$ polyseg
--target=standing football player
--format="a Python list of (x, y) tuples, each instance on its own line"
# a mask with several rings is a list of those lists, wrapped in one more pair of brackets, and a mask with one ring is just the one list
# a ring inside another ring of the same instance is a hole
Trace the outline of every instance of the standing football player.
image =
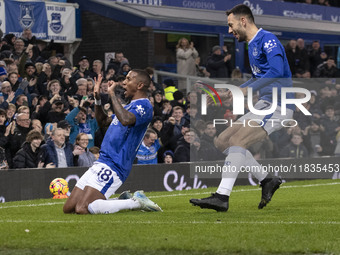
[[(278, 106), (274, 113), (266, 116), (256, 115), (250, 112), (238, 119), (238, 123), (228, 128), (223, 132), (219, 136), (215, 141), (215, 145), (226, 154), (225, 165), (237, 171), (223, 174), (220, 184), (216, 192), (209, 197), (200, 199), (191, 199), (190, 202), (194, 205), (218, 211), (227, 211), (229, 206), (229, 198), (236, 179), (241, 167), (252, 166), (256, 166), (261, 169), (259, 164), (247, 149), (251, 145), (263, 139), (268, 135), (281, 128), (281, 120), (286, 119), (291, 119), (293, 115), (294, 105), (287, 105), (287, 111), (285, 116), (281, 115), (281, 87), (292, 87), (290, 68), (286, 56), (284, 48), (275, 35), (262, 29), (258, 29), (254, 22), (254, 17), (249, 7), (245, 5), (240, 4), (227, 11), (229, 31), (239, 42), (247, 42), (249, 59), (253, 78), (242, 84), (240, 88), (246, 97), (248, 88), (252, 88), (253, 92), (259, 92), (260, 100), (255, 104), (254, 108), (258, 110), (266, 110), (271, 109), (272, 104), (272, 88), (278, 88)], [(260, 182), (262, 189), (262, 195), (258, 208), (261, 209), (269, 203), (274, 193), (279, 187), (282, 182), (280, 177), (270, 175), (264, 171), (257, 171), (252, 173)], [(255, 120), (259, 122), (256, 128), (254, 121), (250, 122), (252, 126), (248, 125), (248, 120)], [(287, 93), (287, 98), (294, 98), (293, 93)], [(230, 97), (233, 96), (229, 90), (226, 95)]]
[(99, 74), (94, 86), (95, 104), (95, 114), (99, 127), (109, 126), (102, 143), (99, 159), (84, 174), (79, 180), (65, 204), (63, 209), (64, 213), (93, 214), (114, 213), (126, 209), (139, 209), (151, 211), (161, 211), (160, 207), (146, 197), (142, 191), (135, 192), (133, 196), (126, 192), (124, 199), (107, 199), (119, 188), (129, 175), (134, 160), (148, 126), (152, 119), (153, 109), (151, 104), (147, 97), (147, 93), (151, 81), (149, 75), (143, 70), (134, 69), (128, 73), (123, 83), (125, 97), (133, 100), (128, 104), (124, 108), (115, 94), (115, 89), (116, 83), (112, 81), (109, 82), (109, 93), (115, 114), (109, 117), (103, 110), (100, 99), (100, 85), (103, 77)]

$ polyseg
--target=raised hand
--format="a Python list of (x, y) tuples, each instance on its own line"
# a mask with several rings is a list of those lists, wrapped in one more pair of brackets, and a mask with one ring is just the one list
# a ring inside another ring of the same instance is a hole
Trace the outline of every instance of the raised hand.
[(103, 78), (101, 74), (98, 74), (98, 78), (94, 77), (95, 84), (94, 89), (94, 96), (96, 100), (100, 100), (100, 86), (102, 81), (102, 77)]

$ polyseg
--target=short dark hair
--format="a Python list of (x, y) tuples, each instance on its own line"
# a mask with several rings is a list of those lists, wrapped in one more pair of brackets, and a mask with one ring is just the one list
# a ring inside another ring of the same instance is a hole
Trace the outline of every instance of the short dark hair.
[(5, 116), (7, 116), (6, 111), (4, 109), (0, 108), (0, 115)]
[(85, 107), (83, 107), (79, 106), (78, 109), (79, 107), (79, 111), (81, 111), (85, 114), (87, 114), (87, 111)]
[(149, 138), (151, 133), (155, 134), (156, 135), (157, 135), (156, 131), (155, 131), (152, 129), (148, 129), (145, 134), (145, 138)]
[(147, 91), (150, 85), (151, 81), (151, 79), (149, 75), (145, 70), (139, 69), (132, 69), (131, 72), (133, 72), (137, 73), (138, 79), (138, 80), (144, 84), (143, 90), (146, 91)]
[(92, 154), (96, 154), (100, 152), (100, 148), (96, 146), (94, 146), (89, 149), (89, 150)]
[(233, 15), (238, 16), (242, 15), (246, 16), (249, 21), (253, 23), (255, 23), (254, 17), (251, 10), (248, 6), (243, 4), (240, 4), (235, 6), (231, 9), (226, 11), (227, 16), (231, 15), (229, 14), (235, 14)]
[(26, 137), (26, 141), (30, 143), (34, 140), (37, 139), (43, 140), (43, 137), (39, 131), (35, 130), (31, 130), (31, 132), (30, 130)]

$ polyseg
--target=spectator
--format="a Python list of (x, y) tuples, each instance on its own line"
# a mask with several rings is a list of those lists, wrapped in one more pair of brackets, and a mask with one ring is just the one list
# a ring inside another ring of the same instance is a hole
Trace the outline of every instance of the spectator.
[(92, 78), (88, 78), (86, 79), (87, 81), (87, 95), (90, 96), (92, 95), (93, 97), (93, 91), (95, 83), (93, 79)]
[[(303, 130), (308, 126), (310, 125), (312, 120), (312, 116), (306, 115), (302, 112), (301, 112), (300, 108), (297, 107), (295, 111), (294, 110), (293, 119), (296, 120), (299, 124), (300, 128)], [(309, 102), (301, 104), (306, 108), (309, 112), (310, 106)]]
[(8, 76), (8, 80), (12, 88), (12, 91), (16, 91), (19, 87), (20, 81), (18, 80), (19, 76), (19, 74), (15, 72), (11, 72), (13, 73), (9, 73)]
[(138, 160), (136, 164), (157, 164), (158, 162), (157, 158), (158, 150), (159, 150), (161, 146), (157, 136), (157, 134), (154, 130), (150, 129), (149, 128), (145, 134), (143, 141), (139, 148), (136, 156)]
[(0, 84), (2, 84), (5, 80), (6, 78), (7, 80), (7, 72), (5, 68), (4, 67), (0, 67)]
[(79, 133), (83, 133), (87, 134), (89, 139), (88, 148), (90, 148), (94, 146), (94, 141), (95, 133), (98, 127), (96, 119), (89, 119), (87, 115), (87, 110), (83, 106), (85, 100), (81, 100), (80, 106), (73, 109), (65, 118), (71, 126), (70, 142), (74, 144), (77, 136)]
[(127, 63), (126, 63), (122, 65), (121, 70), (118, 74), (119, 77), (121, 75), (125, 77), (131, 69), (130, 65)]
[(338, 69), (337, 68), (333, 57), (329, 57), (326, 62), (319, 65), (316, 70), (315, 77), (320, 78), (333, 78), (340, 77), (340, 74)]
[(174, 100), (170, 102), (172, 107), (174, 108), (174, 107), (178, 106), (184, 109), (185, 109), (185, 102), (183, 93), (180, 91), (175, 91), (173, 94)]
[(176, 47), (177, 70), (178, 75), (179, 74), (196, 76), (196, 67), (195, 60), (198, 56), (198, 53), (195, 48), (193, 42), (188, 43), (190, 42), (185, 38), (180, 38)]
[(14, 48), (12, 52), (11, 57), (12, 58), (15, 60), (19, 60), (19, 59), (22, 55), (23, 54), (25, 45), (22, 39), (16, 39), (14, 43)]
[(174, 100), (173, 94), (175, 94), (173, 93), (179, 90), (175, 87), (174, 81), (171, 79), (166, 79), (163, 81), (164, 87), (165, 99), (169, 100), (170, 101)]
[(309, 58), (307, 50), (305, 48), (305, 44), (303, 39), (302, 38), (298, 38), (300, 39), (297, 39), (297, 57), (295, 60), (295, 68), (296, 73), (295, 73), (297, 78), (309, 78), (311, 77), (310, 68)]
[[(116, 75), (114, 67), (112, 65), (108, 65), (107, 68), (106, 73), (105, 71), (105, 76), (104, 76), (106, 80), (112, 80), (116, 81), (117, 79), (117, 75)], [(93, 91), (93, 90), (94, 89), (90, 90)]]
[(64, 111), (64, 103), (61, 99), (61, 97), (57, 94), (55, 94), (50, 100), (46, 102), (39, 112), (39, 118), (42, 122), (44, 126), (45, 123), (57, 123), (62, 120), (64, 120), (67, 114)]
[(280, 157), (283, 158), (304, 158), (309, 156), (308, 151), (306, 147), (302, 144), (303, 140), (302, 135), (298, 133), (294, 133), (292, 136), (291, 141), (288, 145), (284, 147), (280, 153)]
[(198, 159), (198, 150), (200, 145), (199, 144), (196, 140), (196, 133), (192, 130), (187, 130), (184, 135), (184, 139), (180, 141), (179, 141), (178, 145), (175, 150), (174, 157), (174, 162), (190, 162), (190, 160), (195, 161)]
[(340, 130), (340, 124), (338, 120), (337, 120), (335, 116), (334, 107), (330, 105), (326, 107), (325, 114), (321, 119), (322, 126), (323, 126), (325, 130), (325, 134), (334, 142), (336, 141), (336, 136), (337, 134)]
[(164, 163), (167, 164), (171, 164), (173, 163), (174, 153), (170, 150), (166, 150), (168, 151), (165, 151), (163, 155), (164, 159)]
[(163, 99), (162, 106), (162, 116), (163, 120), (167, 120), (171, 116), (172, 108), (171, 104), (170, 104), (169, 100), (165, 99), (164, 101)]
[(4, 37), (4, 41), (5, 40), (10, 49), (13, 49), (14, 48), (14, 44), (16, 40), (17, 39), (15, 35), (11, 33), (9, 33), (10, 34), (6, 34)]
[(69, 124), (67, 120), (64, 119), (64, 120), (59, 121), (57, 124), (57, 128), (60, 128), (64, 130), (65, 140), (67, 142), (69, 142), (70, 138), (71, 125)]
[(154, 100), (154, 108), (153, 106), (154, 112), (154, 116), (162, 117), (162, 111), (163, 97), (162, 92), (160, 90), (156, 90), (156, 91), (152, 93)]
[(44, 135), (44, 140), (47, 141), (49, 140), (52, 134), (52, 133), (57, 127), (56, 123), (46, 123), (46, 125), (44, 127), (44, 131), (45, 137)]
[(214, 139), (216, 139), (216, 128), (215, 128), (213, 123), (208, 121), (205, 125), (204, 133), (200, 138), (201, 144), (200, 148), (199, 153), (203, 161), (212, 161), (221, 160), (225, 158), (225, 156), (218, 150), (214, 144)]
[(151, 128), (156, 132), (158, 137), (160, 137), (160, 136), (163, 126), (162, 118), (158, 116), (154, 116), (152, 121), (151, 122)]
[(317, 100), (317, 92), (315, 90), (311, 90), (311, 97), (309, 103), (310, 107), (309, 110), (311, 114), (312, 112), (312, 117), (315, 119), (320, 119), (322, 115), (322, 111), (321, 109), (319, 100)]
[(12, 160), (17, 152), (25, 141), (27, 135), (30, 130), (30, 123), (31, 121), (29, 117), (29, 114), (23, 113), (19, 113), (16, 118), (16, 121), (13, 120), (10, 125), (11, 132), (6, 134), (8, 136), (8, 140), (7, 144), (8, 154), (7, 152), (8, 158), (7, 158), (10, 168), (12, 168), (13, 167)]
[(310, 156), (313, 157), (326, 156), (330, 156), (334, 155), (335, 145), (336, 142), (332, 140), (328, 137), (324, 131), (324, 127), (321, 125), (319, 120), (313, 120), (311, 124), (311, 125), (306, 128), (304, 133), (306, 134), (304, 140), (308, 141), (307, 142), (307, 147), (310, 153)]
[(320, 56), (322, 51), (321, 50), (320, 44), (319, 41), (313, 41), (311, 48), (309, 51), (308, 56), (309, 54), (310, 69), (310, 73), (314, 76), (316, 69), (319, 64), (323, 63), (323, 61)]
[(195, 59), (196, 69), (196, 76), (201, 77), (209, 77), (210, 75), (211, 74), (207, 71), (205, 66), (200, 65), (201, 59), (202, 58), (198, 57)]
[(79, 133), (76, 138), (76, 140), (73, 152), (74, 156), (74, 164), (75, 166), (88, 167), (92, 166), (94, 162), (96, 159), (94, 155), (90, 151), (87, 147), (89, 142), (88, 135), (84, 133)]
[(295, 76), (296, 72), (296, 68), (297, 50), (297, 44), (296, 40), (293, 39), (292, 38), (286, 46), (286, 50), (285, 48), (287, 58), (291, 71), (292, 75)]
[[(194, 46), (193, 42), (188, 43), (190, 42), (185, 38), (180, 38), (176, 47), (176, 51), (177, 69), (177, 73), (183, 75), (197, 76), (196, 67), (196, 59), (199, 55), (197, 51)], [(181, 90), (186, 88), (186, 83), (185, 79), (181, 78), (178, 81), (178, 86)]]
[(124, 57), (124, 55), (122, 51), (119, 50), (115, 52), (115, 59), (111, 59), (108, 66), (112, 66), (114, 69), (116, 74), (120, 73), (122, 68), (124, 64), (129, 64), (129, 63), (128, 59)]
[(183, 125), (185, 120), (181, 118), (184, 116), (184, 112), (183, 108), (179, 106), (175, 106), (173, 109), (172, 116), (173, 117), (175, 121), (173, 133), (174, 135), (175, 136), (181, 133), (181, 126)]
[(4, 148), (7, 142), (7, 137), (5, 136), (6, 130), (6, 111), (4, 109), (0, 109), (0, 147), (3, 148)]
[(100, 148), (96, 146), (94, 146), (90, 148), (89, 151), (94, 155), (96, 160), (98, 160), (100, 153)]
[(100, 74), (104, 77), (106, 76), (104, 76), (103, 67), (103, 62), (100, 60), (94, 60), (92, 66), (92, 72), (90, 73), (90, 77), (93, 79), (98, 77), (99, 73)]
[(38, 77), (37, 82), (37, 88), (40, 95), (44, 95), (48, 96), (49, 94), (47, 86), (49, 82), (49, 81), (53, 80), (52, 77), (52, 72), (50, 64), (46, 63), (44, 63), (41, 71)]
[(44, 164), (42, 165), (45, 167), (67, 167), (74, 166), (73, 161), (73, 149), (70, 143), (65, 142), (64, 130), (59, 128), (52, 130), (51, 139), (46, 142), (41, 148), (41, 160)]
[(152, 80), (154, 85), (156, 89), (156, 90), (160, 90), (162, 93), (163, 96), (164, 94), (164, 90), (161, 84), (155, 82), (153, 78), (154, 74), (154, 68), (152, 67), (147, 67), (145, 70), (149, 75)]
[[(22, 94), (21, 94), (16, 97), (16, 101), (15, 104), (18, 109), (18, 111), (20, 107), (25, 106), (29, 105), (28, 104), (28, 99), (26, 95)], [(29, 111), (29, 108), (27, 107), (28, 109)]]
[(36, 167), (41, 166), (43, 165), (39, 165), (39, 157), (38, 157), (40, 150), (40, 146), (43, 140), (43, 137), (40, 132), (35, 130), (31, 130), (27, 135), (26, 140), (22, 147), (15, 155), (13, 159), (13, 168), (38, 168)]
[(210, 78), (225, 78), (230, 77), (232, 70), (231, 61), (231, 55), (229, 54), (225, 55), (222, 51), (220, 46), (217, 45), (212, 48), (212, 53), (210, 57), (208, 58), (206, 68), (207, 66), (207, 70), (210, 74)]
[(20, 39), (22, 39), (24, 43), (25, 47), (26, 47), (30, 44), (36, 44), (36, 38), (32, 33), (31, 29), (27, 28), (26, 27), (23, 31), (21, 36)]
[(32, 119), (31, 124), (31, 129), (37, 131), (41, 134), (43, 130), (41, 122), (39, 119)]
[(90, 76), (89, 66), (90, 66), (88, 57), (84, 56), (82, 56), (79, 61), (78, 64), (79, 65), (78, 69), (76, 69), (72, 75), (72, 77), (74, 80), (78, 80), (80, 78), (89, 78)]
[(6, 109), (7, 118), (6, 123), (5, 125), (7, 126), (15, 119), (16, 115), (15, 116), (16, 110), (16, 106), (13, 104), (9, 103), (8, 106), (7, 111)]

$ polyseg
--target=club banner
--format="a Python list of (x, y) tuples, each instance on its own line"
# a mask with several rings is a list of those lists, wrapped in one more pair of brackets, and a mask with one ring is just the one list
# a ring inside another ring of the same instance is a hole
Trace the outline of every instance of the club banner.
[(5, 33), (6, 30), (4, 29), (6, 28), (5, 25), (6, 24), (5, 19), (5, 10), (4, 1), (2, 0), (0, 0), (0, 28), (3, 33)]
[(75, 8), (72, 6), (61, 5), (53, 2), (49, 3), (46, 2), (46, 8), (48, 23), (48, 39), (53, 40), (58, 43), (71, 43), (75, 41), (75, 29), (76, 25), (75, 22)]
[(25, 2), (13, 1), (5, 0), (5, 9), (6, 17), (5, 15), (6, 25), (6, 33), (12, 33), (19, 37), (24, 29), (31, 29), (33, 35), (40, 39), (47, 39), (47, 17), (46, 13), (45, 2)]

